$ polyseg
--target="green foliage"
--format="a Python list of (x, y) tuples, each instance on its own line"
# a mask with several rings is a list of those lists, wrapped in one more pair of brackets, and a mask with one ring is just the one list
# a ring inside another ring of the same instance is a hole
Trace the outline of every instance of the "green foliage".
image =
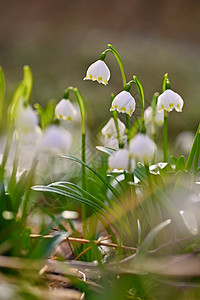
[(54, 118), (54, 114), (56, 103), (56, 101), (52, 100), (50, 100), (47, 105), (46, 108), (41, 108), (43, 107), (39, 104), (37, 102), (34, 106), (37, 112), (40, 117), (41, 127), (43, 130), (49, 125), (52, 123), (53, 123)]
[[(15, 120), (20, 101), (25, 106), (29, 104), (33, 81), (32, 73), (29, 67), (24, 66), (24, 77), (15, 90), (9, 104), (8, 117), (6, 121), (9, 129), (0, 168), (0, 255), (10, 259), (14, 257), (20, 258), (15, 267), (4, 266), (0, 258), (0, 266), (10, 269), (12, 276), (19, 275), (23, 286), (26, 281), (23, 272), (25, 265), (24, 260), (29, 259), (39, 265), (50, 257), (57, 246), (69, 240), (70, 235), (77, 240), (78, 246), (68, 244), (79, 260), (70, 262), (74, 268), (81, 269), (83, 273), (89, 272), (88, 278), (96, 283), (81, 282), (77, 277), (75, 281), (76, 288), (86, 293), (87, 299), (163, 299), (177, 295), (178, 285), (181, 281), (196, 287), (199, 296), (199, 285), (195, 277), (200, 273), (195, 267), (199, 252), (199, 218), (197, 214), (199, 206), (199, 190), (196, 181), (199, 169), (200, 144), (199, 135), (200, 125), (198, 128), (187, 161), (183, 155), (176, 157), (167, 153), (167, 116), (165, 111), (164, 140), (164, 161), (153, 164), (137, 160), (134, 167), (129, 166), (134, 155), (130, 155), (128, 170), (114, 171), (108, 172), (107, 156), (113, 155), (117, 150), (104, 146), (95, 147), (101, 152), (101, 162), (97, 161), (86, 163), (86, 146), (85, 107), (83, 98), (78, 89), (70, 87), (65, 90), (64, 97), (69, 97), (69, 91), (74, 92), (79, 105), (81, 117), (81, 159), (68, 154), (62, 154), (60, 158), (69, 162), (73, 162), (75, 167), (80, 166), (74, 179), (70, 168), (66, 169), (67, 179), (61, 179), (53, 180), (47, 185), (38, 182), (37, 172), (38, 157), (34, 158), (30, 167), (19, 175), (19, 161), (18, 144), (14, 155), (12, 169), (8, 172), (7, 165), (15, 129)], [(107, 50), (101, 55), (101, 59), (105, 59), (107, 51), (113, 53), (119, 65), (124, 89), (130, 90), (131, 83), (135, 83), (139, 93), (141, 104), (141, 117), (136, 119), (130, 129), (130, 117), (126, 118), (127, 145), (121, 143), (117, 119), (117, 111), (112, 112), (115, 123), (119, 148), (128, 147), (129, 141), (139, 132), (145, 133), (144, 112), (144, 91), (141, 83), (137, 77), (133, 76), (134, 80), (127, 83), (124, 69), (120, 55), (110, 43)], [(57, 101), (51, 100), (44, 109), (40, 104), (35, 104), (36, 111), (40, 118), (41, 131), (56, 121), (54, 112)], [(5, 110), (5, 81), (3, 71), (0, 67), (0, 118)], [(40, 277), (38, 266), (29, 271), (29, 278), (33, 273), (32, 285), (47, 284), (47, 280)], [(64, 219), (63, 213), (71, 204), (81, 215), (79, 220)], [(167, 263), (176, 264), (173, 257), (179, 257), (186, 262), (186, 267), (171, 270), (163, 271)], [(31, 291), (22, 288), (19, 293), (23, 297), (40, 298)], [(169, 75), (165, 73), (162, 84), (162, 92), (170, 88)], [(59, 272), (63, 271), (63, 276), (68, 275), (65, 262), (61, 262)], [(158, 93), (154, 93), (152, 104), (155, 118), (156, 105)], [(58, 209), (47, 201), (49, 196), (58, 202)], [(187, 257), (194, 259), (194, 270), (189, 268), (193, 262), (187, 261)], [(166, 292), (166, 298), (159, 289), (161, 285)], [(34, 224), (34, 215), (40, 219)], [(187, 275), (186, 269), (190, 270), (190, 279)], [(157, 258), (159, 267), (154, 265)], [(154, 139), (156, 142), (156, 131), (154, 131)], [(77, 224), (81, 219), (81, 225)], [(33, 234), (36, 229), (37, 235)]]

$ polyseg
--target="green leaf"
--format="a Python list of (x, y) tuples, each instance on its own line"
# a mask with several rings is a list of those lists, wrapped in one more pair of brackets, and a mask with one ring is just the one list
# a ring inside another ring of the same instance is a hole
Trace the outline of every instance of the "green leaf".
[(149, 250), (150, 247), (154, 239), (160, 231), (170, 224), (172, 220), (168, 219), (158, 225), (150, 231), (144, 240), (141, 244), (140, 248), (139, 249), (138, 254), (143, 254), (148, 250)]
[(12, 97), (10, 106), (9, 107), (9, 111), (8, 109), (9, 116), (11, 119), (12, 120), (16, 117), (17, 109), (17, 108), (19, 104), (20, 99), (23, 98), (25, 91), (25, 84), (23, 79), (18, 85), (14, 92)]
[(28, 103), (32, 89), (33, 82), (33, 78), (31, 70), (29, 66), (25, 65), (24, 68), (24, 79), (25, 91), (23, 96), (26, 102), (27, 103)]
[(89, 206), (96, 211), (101, 212), (102, 209), (103, 211), (103, 207), (98, 205), (98, 204), (84, 197), (79, 196), (65, 191), (61, 189), (56, 188), (48, 186), (34, 186), (31, 188), (35, 191), (38, 191), (52, 193), (62, 195), (73, 200), (75, 200), (85, 204)]
[(68, 232), (56, 231), (53, 235), (52, 233), (52, 238), (38, 238), (38, 239), (35, 246), (29, 255), (32, 258), (36, 259), (43, 258), (47, 258), (59, 243), (60, 243), (69, 237), (70, 233)]
[(50, 124), (53, 122), (54, 118), (56, 102), (55, 100), (50, 100), (47, 105), (45, 109), (43, 109), (43, 107), (39, 104), (37, 102), (34, 106), (37, 112), (40, 117), (41, 126), (43, 130)]
[(19, 208), (23, 201), (23, 196), (25, 193), (25, 191), (27, 183), (27, 174), (28, 174), (27, 170), (25, 171), (24, 171), (20, 177), (19, 181), (14, 185), (16, 186), (9, 185), (9, 193), (12, 200), (13, 205), (13, 209), (15, 213), (17, 213)]
[[(66, 182), (62, 181), (64, 182), (55, 182), (48, 185), (49, 187), (53, 186), (53, 187), (55, 186), (67, 189), (74, 194), (75, 192), (75, 195), (80, 196), (82, 195), (94, 202), (98, 205), (102, 207), (102, 209), (109, 210), (109, 209), (103, 202), (93, 195), (87, 191), (86, 191), (82, 188), (75, 184), (70, 182)], [(77, 192), (76, 190), (78, 190), (79, 191)], [(82, 193), (80, 194), (81, 193), (77, 193), (80, 192)], [(71, 187), (73, 188), (70, 188)]]
[(92, 168), (85, 163), (80, 160), (77, 158), (73, 156), (65, 154), (66, 155), (61, 155), (61, 157), (66, 158), (81, 164), (87, 168), (91, 171), (106, 185), (108, 189), (110, 189), (113, 194), (119, 199), (121, 196), (117, 190), (103, 177), (97, 172)]
[(146, 181), (147, 177), (146, 170), (144, 166), (139, 162), (133, 172), (140, 181), (142, 182)]
[(184, 156), (181, 156), (177, 159), (176, 164), (176, 169), (175, 170), (177, 171), (186, 169), (185, 168), (185, 160)]
[(2, 116), (3, 111), (3, 107), (5, 95), (5, 79), (2, 67), (0, 65), (0, 121)]
[(186, 170), (189, 171), (190, 171), (195, 154), (196, 150), (196, 149), (198, 145), (199, 138), (200, 132), (200, 123), (199, 125), (195, 136), (192, 147), (190, 151), (186, 165)]
[(96, 149), (103, 152), (104, 153), (108, 155), (110, 155), (116, 152), (116, 150), (112, 148), (108, 147), (98, 146), (96, 146)]
[(31, 71), (29, 67), (28, 66), (24, 66), (24, 77), (23, 79), (18, 85), (14, 92), (9, 109), (9, 115), (12, 121), (16, 116), (17, 108), (19, 104), (20, 99), (23, 99), (25, 104), (29, 102), (30, 92), (31, 94), (33, 80)]

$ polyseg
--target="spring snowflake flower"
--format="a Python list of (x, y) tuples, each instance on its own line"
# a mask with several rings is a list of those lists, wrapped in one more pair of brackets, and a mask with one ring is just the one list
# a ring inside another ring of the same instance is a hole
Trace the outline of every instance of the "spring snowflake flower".
[[(117, 138), (117, 133), (115, 123), (113, 117), (110, 118), (110, 119), (102, 129), (101, 131), (104, 136), (108, 138), (114, 137)], [(118, 117), (117, 119), (118, 125), (120, 136), (125, 134), (125, 130), (126, 128), (123, 122), (122, 123)]]
[(126, 91), (121, 91), (113, 100), (112, 105), (110, 109), (110, 111), (117, 110), (118, 112), (125, 113), (129, 114), (131, 116), (132, 114), (135, 110), (136, 104), (135, 100), (130, 93)]
[[(159, 111), (156, 107), (155, 116), (155, 122), (158, 126), (162, 126), (164, 122), (164, 110)], [(149, 106), (144, 112), (144, 119), (146, 124), (150, 123), (152, 120), (153, 114), (153, 110), (152, 106)]]
[(153, 159), (157, 149), (157, 147), (153, 140), (151, 138), (144, 134), (141, 134), (139, 133), (131, 140), (129, 146), (129, 150), (133, 157), (139, 161), (141, 161), (145, 163), (145, 164), (151, 162), (152, 158)]
[(117, 150), (118, 148), (119, 150), (119, 143), (118, 139), (112, 136), (109, 138), (108, 139), (105, 135), (103, 140), (103, 142), (102, 140), (104, 146), (107, 147), (109, 147)]
[(63, 120), (71, 122), (71, 121), (75, 119), (77, 112), (74, 106), (70, 101), (71, 100), (65, 99), (63, 99), (56, 105), (55, 110), (55, 117), (59, 119), (63, 119)]
[(35, 126), (31, 131), (15, 130), (14, 133), (14, 140), (18, 141), (23, 145), (28, 145), (32, 146), (32, 147), (37, 145), (39, 142), (42, 135), (42, 131), (40, 127), (39, 126)]
[(35, 126), (39, 125), (38, 124), (38, 117), (36, 113), (30, 105), (24, 106), (20, 104), (17, 111), (15, 122), (15, 126), (17, 130), (24, 132), (29, 132), (33, 130), (34, 130)]
[(70, 149), (72, 140), (71, 134), (66, 130), (62, 128), (57, 126), (52, 125), (48, 127), (47, 127), (44, 132), (39, 143), (38, 147), (38, 151), (53, 155), (61, 153), (68, 153)]
[(102, 84), (107, 85), (110, 78), (110, 71), (108, 67), (107, 66), (104, 61), (100, 60), (99, 60), (90, 65), (88, 69), (85, 77), (84, 80), (88, 80), (97, 81)]
[(120, 149), (109, 156), (108, 161), (108, 165), (110, 169), (127, 170), (128, 170), (129, 166), (129, 151), (126, 149)]
[(177, 112), (181, 112), (182, 110), (183, 104), (184, 104), (183, 100), (180, 95), (176, 93), (169, 89), (166, 90), (166, 91), (161, 94), (158, 98), (157, 106), (159, 111), (165, 110), (168, 111), (172, 111), (174, 108)]

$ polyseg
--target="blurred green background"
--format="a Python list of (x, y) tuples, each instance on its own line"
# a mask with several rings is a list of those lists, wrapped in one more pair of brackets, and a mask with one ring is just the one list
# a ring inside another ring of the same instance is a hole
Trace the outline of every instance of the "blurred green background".
[[(200, 1), (194, 0), (155, 1), (133, 0), (126, 1), (120, 0), (99, 1), (89, 0), (84, 1), (50, 0), (1, 0), (0, 9), (0, 64), (4, 70), (7, 82), (7, 100), (23, 74), (23, 65), (27, 64), (32, 68), (34, 79), (33, 92), (31, 98), (32, 103), (38, 102), (45, 105), (50, 99), (61, 99), (65, 88), (71, 85), (79, 88), (86, 102), (88, 117), (88, 124), (94, 134), (109, 117), (110, 94), (120, 92), (122, 88), (120, 72), (114, 57), (108, 53), (106, 62), (111, 71), (111, 79), (108, 86), (101, 85), (96, 82), (86, 82), (82, 80), (89, 65), (99, 58), (102, 51), (106, 49), (108, 43), (113, 44), (120, 54), (126, 71), (127, 80), (131, 79), (133, 75), (137, 75), (144, 86), (146, 102), (150, 103), (154, 91), (161, 91), (161, 82), (164, 73), (168, 72), (171, 81), (172, 89), (180, 94), (185, 102), (183, 113), (171, 112), (169, 123), (169, 130), (172, 141), (176, 134), (183, 130), (195, 130), (199, 122), (200, 102), (199, 98), (200, 82)], [(138, 99), (134, 86), (130, 92)], [(135, 115), (139, 114), (139, 105)]]

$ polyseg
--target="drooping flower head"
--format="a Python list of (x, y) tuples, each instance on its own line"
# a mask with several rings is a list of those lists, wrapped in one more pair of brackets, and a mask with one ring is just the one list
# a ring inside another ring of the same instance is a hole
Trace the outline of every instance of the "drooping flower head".
[(110, 169), (127, 170), (128, 170), (129, 164), (129, 151), (126, 149), (120, 149), (109, 156), (108, 161), (108, 166)]
[(90, 65), (88, 69), (85, 77), (84, 80), (88, 80), (97, 81), (102, 84), (107, 85), (110, 78), (110, 71), (106, 64), (103, 60), (99, 60)]
[(183, 100), (180, 95), (169, 89), (168, 89), (162, 93), (158, 98), (157, 106), (159, 111), (165, 110), (168, 111), (172, 111), (174, 108), (177, 112), (181, 112), (182, 110), (183, 104), (184, 104)]
[[(157, 107), (156, 106), (155, 117), (155, 122), (158, 126), (162, 126), (164, 122), (164, 110), (159, 111)], [(152, 121), (153, 115), (153, 110), (152, 106), (149, 106), (144, 112), (144, 119), (146, 124), (150, 123)]]
[(128, 91), (121, 91), (113, 100), (112, 105), (110, 109), (110, 111), (117, 110), (118, 112), (125, 113), (129, 114), (131, 116), (135, 110), (136, 104), (135, 100), (132, 96)]
[(52, 125), (48, 127), (47, 127), (43, 133), (38, 146), (38, 151), (41, 152), (55, 155), (56, 154), (69, 152), (71, 146), (72, 138), (70, 133), (66, 130), (61, 127), (60, 127)]
[(17, 110), (15, 122), (16, 129), (25, 132), (29, 132), (33, 130), (38, 124), (38, 117), (36, 113), (30, 105), (24, 106), (21, 102)]
[[(114, 137), (117, 138), (117, 132), (114, 120), (112, 117), (110, 119), (102, 129), (101, 131), (104, 136), (108, 138)], [(126, 128), (123, 122), (121, 122), (119, 118), (117, 118), (119, 131), (120, 135), (120, 136), (125, 134), (125, 130)]]
[(152, 158), (153, 159), (157, 149), (157, 147), (153, 140), (148, 136), (144, 134), (140, 134), (140, 133), (136, 135), (135, 136), (130, 142), (129, 146), (129, 150), (133, 157), (139, 161), (146, 163), (144, 164), (151, 162)]
[(59, 119), (63, 119), (63, 120), (71, 122), (71, 121), (75, 119), (77, 112), (73, 105), (70, 101), (71, 100), (65, 99), (63, 99), (56, 105), (55, 110), (55, 117)]

